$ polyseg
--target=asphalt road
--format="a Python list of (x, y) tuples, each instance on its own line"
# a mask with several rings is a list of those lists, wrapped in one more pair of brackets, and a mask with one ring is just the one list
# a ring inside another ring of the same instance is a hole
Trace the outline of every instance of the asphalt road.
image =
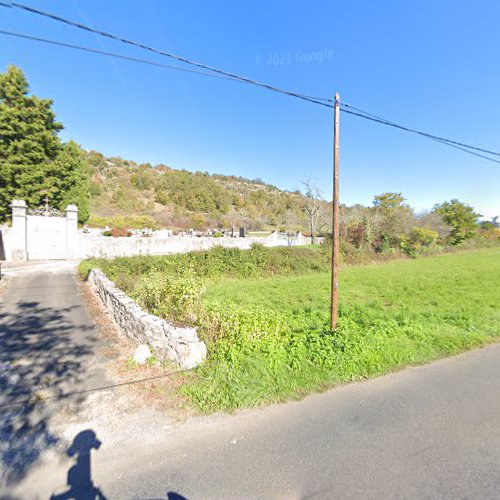
[(8, 286), (0, 293), (0, 490), (19, 481), (48, 449), (56, 445), (60, 439), (50, 428), (51, 418), (62, 409), (80, 408), (87, 396), (77, 392), (108, 383), (104, 367), (104, 361), (98, 354), (98, 350), (105, 344), (97, 334), (81, 299), (79, 286), (68, 266), (62, 266), (62, 270), (51, 264), (38, 271), (32, 266), (2, 266), (7, 272)]
[[(98, 491), (107, 498), (233, 499), (242, 498), (386, 499), (401, 498), (479, 499), (500, 498), (500, 344), (467, 354), (360, 383), (350, 384), (303, 400), (256, 410), (197, 419), (175, 426), (144, 418), (131, 420), (132, 415), (120, 415), (119, 436), (90, 426), (76, 438), (68, 452), (72, 458), (65, 461), (53, 455), (41, 465), (34, 462), (20, 482), (16, 495), (20, 498), (48, 498), (51, 494), (73, 488), (74, 498), (93, 498)], [(37, 292), (42, 309), (67, 309), (77, 293), (66, 276), (52, 292)], [(64, 328), (58, 334), (71, 336), (72, 325), (86, 326), (75, 338), (74, 344), (87, 346), (93, 334), (78, 304), (76, 310), (60, 311)], [(41, 281), (25, 282), (33, 294)], [(11, 314), (19, 314), (19, 296), (16, 301)]]
[(353, 384), (296, 402), (215, 420), (200, 427), (187, 425), (168, 439), (158, 441), (132, 453), (125, 450), (102, 475), (96, 470), (96, 477), (110, 498), (166, 498), (168, 491), (191, 499), (214, 498), (302, 498), (327, 499), (460, 498), (475, 499), (500, 498), (500, 346), (496, 345), (451, 359), (362, 383)]

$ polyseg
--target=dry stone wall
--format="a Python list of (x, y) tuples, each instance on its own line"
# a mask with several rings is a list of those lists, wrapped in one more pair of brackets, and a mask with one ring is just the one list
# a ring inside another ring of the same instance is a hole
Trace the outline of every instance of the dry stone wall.
[(121, 290), (98, 269), (92, 269), (89, 275), (88, 281), (115, 321), (128, 338), (138, 345), (143, 344), (149, 345), (160, 358), (169, 360), (177, 364), (182, 368), (190, 369), (200, 364), (207, 357), (207, 349), (205, 343), (199, 340), (196, 328), (186, 327), (177, 327), (171, 323), (146, 312)]

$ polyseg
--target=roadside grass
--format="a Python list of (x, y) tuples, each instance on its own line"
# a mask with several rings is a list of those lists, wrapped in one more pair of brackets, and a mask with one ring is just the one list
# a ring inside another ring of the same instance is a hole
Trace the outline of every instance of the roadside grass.
[(452, 355), (494, 341), (500, 337), (500, 249), (489, 249), (471, 252), (397, 261), (377, 265), (342, 268), (340, 276), (340, 312), (338, 329), (335, 333), (328, 332), (329, 274), (324, 272), (299, 276), (279, 276), (268, 278), (227, 279), (208, 283), (198, 323), (201, 337), (208, 343), (209, 358), (180, 390), (201, 412), (226, 411), (294, 398), (341, 383), (375, 376), (410, 365), (420, 364), (441, 357)]
[[(472, 243), (440, 255), (382, 262), (402, 255), (346, 255), (340, 275), (340, 317), (336, 333), (329, 332), (329, 300), (330, 284), (328, 247), (264, 248), (258, 244), (248, 251), (218, 247), (207, 251), (165, 256), (142, 256), (112, 259), (89, 259), (80, 264), (80, 273), (84, 278), (92, 267), (98, 267), (141, 305), (153, 313), (178, 322), (196, 324), (201, 338), (207, 343), (209, 359), (187, 377), (179, 388), (180, 396), (201, 412), (228, 411), (296, 398), (341, 383), (371, 377), (404, 367), (451, 355), (494, 341), (500, 337), (500, 248), (474, 249)], [(377, 264), (345, 266), (359, 262), (366, 263), (378, 259)]]

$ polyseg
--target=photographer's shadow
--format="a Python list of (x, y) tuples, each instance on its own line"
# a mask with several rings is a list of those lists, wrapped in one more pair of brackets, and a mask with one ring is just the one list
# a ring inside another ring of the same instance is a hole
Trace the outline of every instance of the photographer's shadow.
[(86, 430), (79, 433), (74, 439), (72, 445), (68, 448), (67, 453), (70, 457), (76, 456), (76, 464), (71, 467), (68, 472), (67, 482), (69, 489), (63, 493), (51, 496), (51, 500), (64, 500), (68, 499), (81, 500), (99, 499), (106, 500), (106, 498), (99, 488), (94, 485), (91, 476), (91, 452), (93, 449), (98, 450), (101, 444), (93, 430)]

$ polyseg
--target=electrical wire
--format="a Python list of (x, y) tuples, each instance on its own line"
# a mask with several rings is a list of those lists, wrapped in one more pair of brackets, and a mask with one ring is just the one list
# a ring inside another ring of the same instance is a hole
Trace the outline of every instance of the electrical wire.
[[(0, 34), (18, 37), (79, 50), (100, 54), (136, 62), (183, 71), (222, 78), (258, 86), (283, 94), (298, 98), (315, 104), (334, 109), (333, 100), (330, 98), (316, 97), (286, 90), (223, 70), (165, 51), (85, 25), (39, 9), (15, 2), (0, 1), (0, 6), (17, 8), (96, 34), (164, 56), (177, 60), (186, 64), (195, 66), (202, 69), (202, 71), (159, 63), (152, 61), (77, 45), (42, 38), (24, 34), (0, 30)], [(476, 152), (484, 153), (500, 157), (500, 153), (498, 152), (452, 140), (395, 123), (345, 103), (340, 103), (342, 112), (425, 137), (475, 156), (500, 164), (500, 161)]]
[[(407, 127), (396, 123), (358, 108), (356, 108), (346, 103), (341, 103), (342, 108), (341, 111), (353, 115), (380, 123), (389, 126), (426, 137), (447, 144), (456, 146), (497, 156), (500, 156), (499, 152), (494, 151), (470, 145), (460, 142), (438, 136), (425, 132)], [(349, 108), (356, 111), (352, 111), (344, 108)]]
[(36, 41), (52, 45), (98, 54), (135, 62), (186, 72), (198, 74), (211, 77), (228, 79), (227, 77), (209, 72), (167, 64), (144, 59), (106, 51), (79, 45), (71, 44), (54, 40), (39, 37), (22, 33), (3, 30), (0, 30), (0, 34), (16, 37), (29, 40)]
[(117, 383), (109, 385), (63, 393), (50, 396), (20, 400), (16, 400), (0, 404), (0, 409), (7, 408), (14, 406), (35, 405), (50, 400), (67, 398), (72, 396), (102, 391), (124, 386), (148, 382), (170, 377), (178, 374), (192, 371), (192, 369), (181, 369), (179, 370), (159, 375), (141, 379), (136, 379), (129, 381)]
[(0, 1), (0, 6), (17, 8), (38, 15), (93, 33), (130, 45), (164, 56), (177, 60), (186, 64), (195, 66), (224, 76), (233, 80), (237, 80), (244, 83), (251, 84), (265, 88), (269, 90), (294, 97), (323, 106), (332, 107), (330, 103), (332, 99), (312, 96), (286, 90), (233, 73), (189, 59), (179, 55), (149, 46), (108, 32), (93, 28), (87, 25), (44, 11), (22, 4), (15, 2), (6, 3)]

